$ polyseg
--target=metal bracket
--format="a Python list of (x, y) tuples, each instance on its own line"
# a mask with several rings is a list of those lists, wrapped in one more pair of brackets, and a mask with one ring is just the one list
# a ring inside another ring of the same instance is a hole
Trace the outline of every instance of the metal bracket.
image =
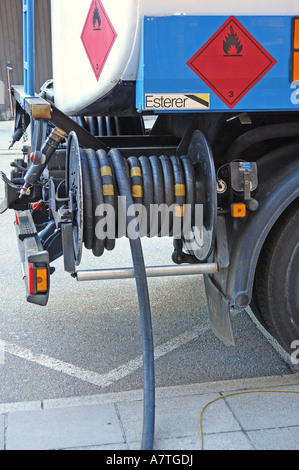
[(51, 104), (39, 97), (33, 97), (29, 98), (25, 98), (25, 109), (28, 114), (33, 118), (31, 119), (38, 119), (49, 120), (51, 117)]
[(73, 237), (73, 224), (71, 223), (65, 223), (61, 225), (62, 241), (63, 254), (64, 258), (64, 267), (65, 271), (70, 273), (74, 273), (76, 269), (75, 264), (75, 257)]
[(174, 263), (179, 265), (184, 264), (200, 264), (200, 262), (195, 256), (188, 254), (186, 254), (183, 250), (183, 241), (179, 239), (174, 239), (173, 242), (174, 247), (174, 251), (172, 255), (172, 260)]

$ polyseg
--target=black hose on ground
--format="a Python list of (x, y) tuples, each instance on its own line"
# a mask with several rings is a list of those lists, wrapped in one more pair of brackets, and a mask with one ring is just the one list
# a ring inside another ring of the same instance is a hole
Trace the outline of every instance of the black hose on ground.
[[(155, 384), (154, 361), (154, 352), (150, 304), (146, 274), (142, 248), (141, 241), (138, 233), (135, 239), (130, 239), (130, 244), (134, 268), (139, 303), (142, 331), (144, 378), (144, 400), (143, 423), (143, 429), (141, 450), (152, 450), (154, 442), (155, 422)], [(109, 154), (112, 161), (120, 194), (126, 202), (125, 210), (127, 215), (127, 226), (134, 219), (135, 215), (128, 215), (128, 208), (133, 206), (133, 200), (131, 191), (130, 178), (127, 165), (121, 154), (117, 149), (112, 149)]]

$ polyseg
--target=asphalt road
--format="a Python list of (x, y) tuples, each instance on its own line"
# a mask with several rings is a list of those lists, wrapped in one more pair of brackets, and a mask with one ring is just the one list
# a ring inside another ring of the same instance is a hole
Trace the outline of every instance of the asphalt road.
[[(63, 271), (62, 259), (54, 263), (56, 271), (51, 280), (51, 294), (49, 304), (43, 308), (26, 304), (14, 226), (14, 213), (6, 212), (0, 219), (0, 346), (5, 342), (4, 364), (0, 365), (0, 403), (31, 401), (53, 398), (72, 397), (118, 391), (138, 389), (143, 387), (141, 334), (138, 304), (134, 280), (92, 282), (80, 284)], [(260, 329), (244, 310), (233, 316), (233, 326), (237, 347), (227, 348), (216, 338), (210, 329), (202, 276), (189, 277), (150, 279), (149, 284), (156, 355), (156, 383), (157, 387), (243, 378), (290, 374), (297, 370), (273, 342), (269, 342)], [(98, 260), (85, 250), (81, 269), (127, 267), (132, 265), (128, 241), (120, 240), (115, 251)], [(167, 239), (159, 240), (154, 239), (143, 242), (146, 265), (160, 265), (171, 264), (172, 241)], [(6, 151), (11, 123), (0, 123), (0, 169), (9, 175), (9, 164), (14, 157)], [(4, 196), (1, 183), (0, 200)]]

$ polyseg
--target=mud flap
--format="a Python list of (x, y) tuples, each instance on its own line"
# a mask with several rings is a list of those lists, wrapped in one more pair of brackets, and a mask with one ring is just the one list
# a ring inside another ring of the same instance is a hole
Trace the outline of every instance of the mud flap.
[(215, 285), (212, 280), (210, 276), (205, 275), (204, 280), (209, 312), (209, 317), (212, 330), (217, 337), (227, 346), (235, 346), (235, 342), (231, 323), (230, 312), (230, 303), (223, 295)]

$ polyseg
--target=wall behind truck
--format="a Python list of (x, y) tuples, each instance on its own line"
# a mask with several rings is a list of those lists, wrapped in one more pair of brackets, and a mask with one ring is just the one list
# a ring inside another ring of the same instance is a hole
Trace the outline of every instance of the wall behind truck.
[[(23, 37), (22, 14), (22, 0), (0, 0), (0, 120), (8, 120), (12, 118), (8, 90), (7, 64), (12, 68), (11, 75), (11, 84), (16, 85), (23, 84)], [(52, 77), (52, 57), (50, 0), (37, 0), (35, 3), (35, 45), (36, 71), (35, 75), (36, 85), (36, 92), (38, 92), (42, 84), (47, 80)]]

